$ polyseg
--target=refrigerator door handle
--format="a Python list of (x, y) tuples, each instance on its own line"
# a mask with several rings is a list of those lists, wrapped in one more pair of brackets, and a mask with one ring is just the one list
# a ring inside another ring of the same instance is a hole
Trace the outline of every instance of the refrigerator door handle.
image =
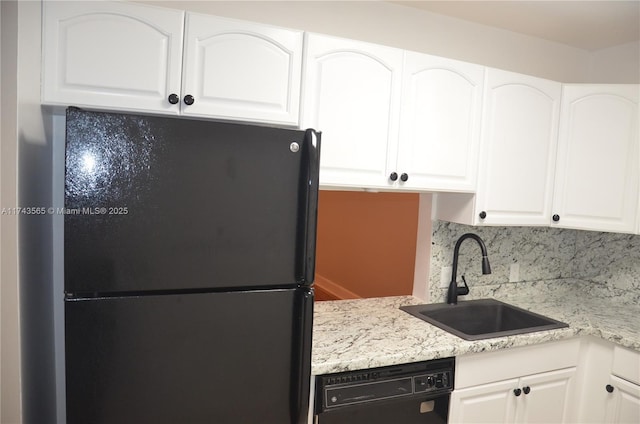
[(298, 262), (302, 268), (297, 271), (298, 277), (303, 285), (310, 285), (314, 282), (315, 266), (315, 258), (317, 215), (319, 182), (319, 170), (321, 133), (312, 129), (307, 129), (304, 134), (302, 173), (300, 183), (300, 206), (301, 210), (299, 216), (305, 217), (304, 222), (299, 223), (298, 234), (298, 239), (299, 251), (302, 255), (301, 262)]
[(306, 424), (308, 420), (308, 413), (310, 405), (311, 362), (313, 313), (314, 299), (314, 292), (312, 288), (306, 289), (301, 289), (302, 293), (296, 307), (296, 316), (299, 316), (298, 326), (294, 331), (294, 338), (298, 338), (300, 342), (296, 347), (297, 351), (293, 351), (292, 376), (291, 409), (291, 424)]

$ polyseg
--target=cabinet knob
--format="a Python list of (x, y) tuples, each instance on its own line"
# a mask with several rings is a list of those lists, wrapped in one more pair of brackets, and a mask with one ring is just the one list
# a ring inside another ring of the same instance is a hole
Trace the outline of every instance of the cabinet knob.
[(481, 211), (479, 214), (480, 219), (485, 219), (487, 215), (486, 211)]
[(614, 387), (611, 385), (607, 384), (605, 388), (608, 393), (612, 393), (614, 391)]
[(516, 397), (520, 396), (522, 392), (520, 388), (514, 389), (514, 394)]
[(179, 97), (177, 94), (173, 93), (168, 96), (168, 102), (171, 104), (177, 104), (179, 101)]
[(183, 102), (187, 105), (191, 105), (193, 104), (195, 100), (193, 96), (191, 95), (186, 95), (183, 100)]
[(529, 386), (526, 386), (522, 389), (525, 395), (526, 395), (530, 393), (531, 389)]
[(406, 182), (408, 179), (408, 174), (404, 173), (402, 173), (400, 177), (401, 181)]
[(396, 181), (398, 178), (398, 174), (396, 172), (392, 172), (389, 177), (390, 180), (392, 181)]
[(555, 213), (552, 217), (552, 219), (554, 222), (558, 222), (560, 220), (560, 216), (556, 214)]

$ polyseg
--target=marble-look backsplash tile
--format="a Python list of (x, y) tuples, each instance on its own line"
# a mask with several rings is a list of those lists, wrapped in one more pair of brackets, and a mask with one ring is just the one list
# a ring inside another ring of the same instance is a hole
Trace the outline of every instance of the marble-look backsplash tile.
[(571, 264), (571, 272), (575, 278), (590, 281), (598, 284), (593, 285), (593, 290), (598, 290), (603, 297), (618, 297), (621, 302), (640, 304), (640, 236), (636, 235), (582, 231), (576, 231), (576, 253)]
[[(503, 291), (518, 287), (514, 283), (552, 282), (578, 284), (582, 281), (592, 282), (582, 289), (597, 290), (602, 297), (618, 297), (621, 302), (637, 303), (640, 298), (640, 236), (542, 227), (475, 227), (440, 221), (433, 221), (432, 252), (430, 271), (430, 296), (432, 302), (445, 301), (447, 288), (440, 288), (442, 266), (451, 266), (453, 261), (453, 251), (455, 243), (462, 234), (469, 232), (478, 234), (486, 243), (493, 274), (481, 275), (480, 248), (474, 240), (467, 240), (461, 245), (457, 271), (458, 282), (464, 274), (472, 293), (478, 294), (498, 290)], [(514, 263), (516, 267), (517, 276), (511, 274)]]

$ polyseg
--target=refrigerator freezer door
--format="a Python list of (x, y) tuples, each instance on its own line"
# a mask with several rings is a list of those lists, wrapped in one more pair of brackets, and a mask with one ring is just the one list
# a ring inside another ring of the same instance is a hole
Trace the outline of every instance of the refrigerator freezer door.
[(319, 141), (312, 130), (303, 131), (162, 117), (137, 116), (68, 109), (67, 114), (64, 236), (65, 240), (65, 293), (76, 295), (94, 293), (143, 292), (157, 290), (185, 290), (254, 288), (313, 283), (319, 153)]
[(310, 373), (310, 340), (299, 340), (302, 334), (310, 339), (313, 295), (308, 289), (110, 298), (66, 301), (66, 335), (67, 424), (133, 423), (137, 424), (216, 423), (270, 423), (277, 424), (306, 422)]

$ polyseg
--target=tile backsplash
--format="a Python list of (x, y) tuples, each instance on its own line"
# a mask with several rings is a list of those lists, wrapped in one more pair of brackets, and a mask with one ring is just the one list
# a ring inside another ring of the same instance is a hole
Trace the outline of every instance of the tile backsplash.
[(460, 283), (464, 274), (471, 291), (471, 297), (485, 297), (498, 290), (502, 292), (527, 287), (539, 290), (543, 287), (548, 288), (556, 284), (576, 284), (576, 289), (594, 291), (604, 297), (615, 297), (624, 303), (640, 303), (640, 236), (614, 233), (606, 233), (543, 227), (476, 227), (440, 221), (433, 221), (432, 248), (430, 271), (430, 298), (432, 302), (445, 301), (447, 288), (440, 288), (442, 267), (451, 267), (453, 260), (453, 249), (458, 238), (466, 232), (477, 233), (486, 243), (493, 274), (481, 275), (481, 250), (474, 240), (465, 240), (460, 248), (457, 273), (457, 279)]

